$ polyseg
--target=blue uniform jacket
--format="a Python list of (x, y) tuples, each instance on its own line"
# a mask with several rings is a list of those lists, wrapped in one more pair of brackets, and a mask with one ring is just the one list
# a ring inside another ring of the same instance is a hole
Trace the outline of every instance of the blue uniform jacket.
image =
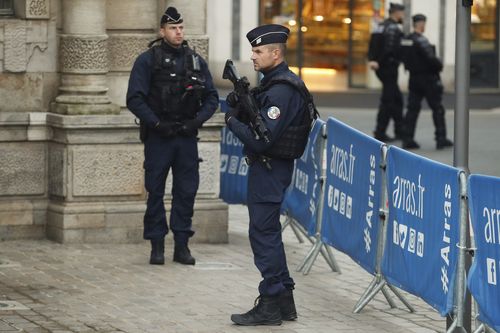
[[(278, 83), (270, 86), (268, 90), (263, 91), (256, 96), (257, 102), (260, 107), (260, 112), (270, 134), (270, 142), (266, 143), (262, 140), (256, 139), (249, 126), (232, 117), (228, 120), (228, 127), (244, 143), (244, 150), (247, 155), (261, 155), (278, 140), (284, 131), (291, 125), (297, 125), (301, 122), (305, 102), (298, 91), (289, 84)], [(248, 193), (248, 203), (266, 202), (277, 203), (282, 203), (284, 193), (291, 181), (294, 161), (274, 158), (270, 162), (271, 170), (267, 169), (261, 162), (256, 162), (251, 165), (249, 170)], [(260, 84), (264, 85), (275, 76), (284, 74), (289, 75), (295, 75), (289, 69), (287, 63), (282, 63), (266, 74)], [(269, 108), (274, 106), (280, 108), (280, 116), (276, 119), (271, 119), (268, 115)]]
[[(140, 55), (136, 60), (132, 69), (129, 82), (126, 100), (128, 109), (138, 118), (149, 127), (153, 127), (159, 122), (159, 118), (149, 106), (146, 102), (150, 89), (152, 73), (154, 68), (153, 50), (149, 49)], [(204, 122), (212, 116), (217, 108), (219, 103), (217, 90), (215, 89), (212, 78), (205, 60), (200, 57), (201, 71), (205, 79), (205, 92), (202, 104), (196, 118)], [(184, 50), (171, 48), (172, 53), (176, 55), (176, 73), (182, 73), (184, 66)]]
[[(301, 96), (297, 90), (289, 84), (278, 83), (271, 85), (269, 89), (260, 93), (256, 97), (257, 103), (260, 107), (260, 113), (270, 134), (270, 142), (266, 144), (263, 140), (256, 139), (248, 125), (241, 122), (237, 119), (233, 117), (229, 118), (228, 126), (243, 143), (246, 154), (255, 155), (262, 154), (278, 140), (286, 128), (293, 124), (300, 124), (302, 117), (296, 117), (304, 108), (304, 102)], [(264, 85), (271, 80), (275, 76), (284, 74), (294, 76), (296, 75), (290, 71), (287, 64), (283, 62), (264, 75), (260, 85)], [(268, 115), (268, 110), (273, 106), (278, 107), (280, 111), (280, 116), (276, 119), (271, 119)]]

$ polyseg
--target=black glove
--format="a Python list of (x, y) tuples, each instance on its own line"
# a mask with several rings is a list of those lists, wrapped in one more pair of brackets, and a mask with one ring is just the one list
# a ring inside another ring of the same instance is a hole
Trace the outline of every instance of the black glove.
[(201, 120), (194, 118), (196, 119), (191, 119), (185, 122), (182, 127), (181, 132), (183, 135), (188, 136), (196, 136), (198, 132), (198, 129), (202, 126), (203, 122)]
[(181, 127), (180, 123), (175, 122), (159, 121), (154, 128), (160, 135), (161, 136), (167, 138), (172, 137), (178, 134)]
[(239, 113), (239, 108), (233, 108), (231, 107), (225, 114), (225, 120), (226, 124), (228, 123), (229, 119), (233, 117), (236, 119)]
[(238, 95), (233, 91), (234, 92), (231, 92), (227, 95), (226, 100), (227, 105), (232, 108), (237, 108), (239, 101)]

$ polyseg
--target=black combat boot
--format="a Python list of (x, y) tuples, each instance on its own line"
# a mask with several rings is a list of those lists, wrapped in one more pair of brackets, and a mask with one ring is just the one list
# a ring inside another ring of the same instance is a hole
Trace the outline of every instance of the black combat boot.
[(174, 252), (173, 261), (186, 265), (195, 265), (195, 259), (191, 254), (187, 244), (176, 244), (174, 248)]
[(378, 132), (374, 132), (374, 138), (382, 142), (387, 143), (395, 141), (395, 138), (393, 137), (388, 136), (387, 134)]
[(293, 290), (289, 289), (286, 289), (280, 296), (279, 303), (280, 311), (282, 320), (289, 321), (291, 321), (297, 319), (297, 315), (293, 294)]
[(446, 138), (442, 138), (444, 139), (437, 139), (436, 142), (436, 149), (438, 149), (438, 150), (453, 146), (453, 142), (450, 140)]
[(154, 240), (151, 240), (151, 245), (152, 249), (151, 252), (150, 261), (149, 263), (153, 265), (164, 265), (164, 239), (158, 239)]
[(246, 313), (242, 314), (235, 314), (231, 315), (231, 320), (236, 324), (246, 326), (269, 325), (281, 325), (282, 321), (281, 316), (279, 302), (280, 304), (280, 296), (267, 296), (261, 295), (256, 299), (255, 303), (254, 308)]
[(405, 149), (419, 149), (420, 147), (420, 146), (415, 140), (411, 139), (406, 139), (403, 141), (402, 148)]

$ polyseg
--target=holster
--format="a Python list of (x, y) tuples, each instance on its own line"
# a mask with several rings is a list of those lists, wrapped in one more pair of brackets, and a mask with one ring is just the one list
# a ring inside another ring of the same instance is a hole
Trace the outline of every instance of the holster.
[(145, 142), (148, 136), (148, 129), (146, 125), (141, 121), (139, 125), (139, 130), (140, 128), (139, 135), (140, 140), (143, 144)]

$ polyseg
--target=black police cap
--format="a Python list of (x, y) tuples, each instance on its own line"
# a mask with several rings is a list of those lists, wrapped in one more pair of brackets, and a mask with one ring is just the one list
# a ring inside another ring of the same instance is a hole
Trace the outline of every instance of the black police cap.
[(422, 14), (415, 14), (412, 18), (413, 23), (415, 23), (421, 21), (426, 21), (426, 16)]
[(276, 24), (269, 24), (257, 27), (248, 32), (246, 36), (252, 47), (276, 43), (286, 43), (290, 30), (284, 26)]
[(403, 11), (405, 10), (405, 6), (401, 4), (393, 3), (391, 1), (389, 9), (390, 12), (399, 11)]
[(175, 7), (168, 7), (165, 12), (161, 18), (161, 25), (165, 24), (166, 23), (174, 24), (178, 24), (183, 22), (183, 19), (181, 15), (177, 10)]

